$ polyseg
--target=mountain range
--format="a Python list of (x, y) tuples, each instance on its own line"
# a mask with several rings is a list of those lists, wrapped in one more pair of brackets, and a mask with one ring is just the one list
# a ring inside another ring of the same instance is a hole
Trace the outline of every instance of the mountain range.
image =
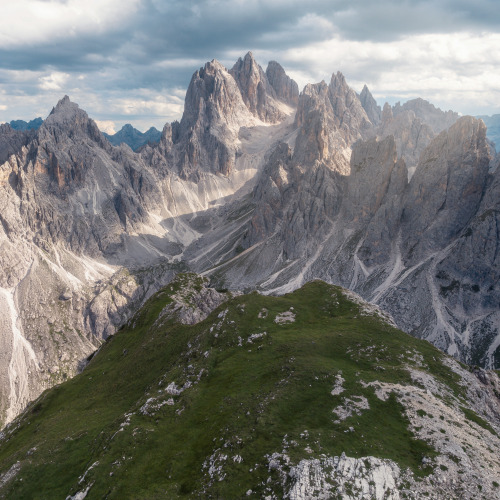
[(154, 127), (152, 127), (143, 133), (136, 129), (131, 124), (125, 124), (119, 131), (114, 134), (108, 134), (103, 132), (103, 134), (111, 144), (117, 146), (124, 143), (130, 146), (135, 152), (141, 147), (148, 143), (158, 143), (161, 138), (161, 132)]
[(339, 71), (326, 83), (308, 84), (301, 92), (279, 64), (271, 61), (264, 72), (250, 52), (229, 70), (214, 59), (194, 73), (187, 91), (182, 120), (165, 125), (158, 143), (146, 143), (136, 152), (126, 145), (112, 146), (89, 116), (66, 96), (55, 107), (37, 130), (23, 131), (0, 125), (0, 421), (9, 422), (45, 389), (74, 376), (85, 364), (85, 359), (134, 314), (142, 304), (181, 271), (192, 270), (210, 278), (216, 288), (275, 294), (290, 292), (317, 278), (354, 291), (389, 313), (401, 330), (428, 341), (461, 361), (487, 368), (500, 367), (500, 267), (499, 260), (500, 174), (496, 153), (483, 120), (440, 110), (422, 99), (380, 108), (366, 86), (358, 96)]

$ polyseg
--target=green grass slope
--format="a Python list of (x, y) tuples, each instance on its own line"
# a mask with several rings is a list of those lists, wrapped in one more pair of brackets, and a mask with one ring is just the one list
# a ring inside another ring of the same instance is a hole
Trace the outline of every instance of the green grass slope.
[[(394, 391), (385, 400), (377, 396), (375, 384), (415, 385), (407, 367), (414, 367), (431, 374), (435, 382), (448, 389), (441, 403), (470, 407), (459, 375), (443, 362), (446, 356), (427, 343), (406, 335), (375, 316), (365, 314), (362, 307), (346, 297), (340, 288), (317, 281), (283, 297), (262, 296), (256, 293), (234, 297), (216, 309), (207, 319), (193, 326), (178, 324), (172, 316), (161, 314), (183, 282), (179, 280), (151, 298), (140, 312), (99, 350), (82, 374), (44, 393), (4, 433), (0, 445), (0, 497), (22, 499), (222, 498), (280, 498), (287, 494), (290, 477), (283, 474), (283, 467), (271, 465), (272, 457), (287, 457), (288, 468), (305, 459), (340, 456), (391, 459), (413, 480), (425, 482), (436, 466), (438, 451), (430, 441), (418, 438), (401, 399)], [(334, 410), (350, 401), (367, 401), (369, 409), (354, 405), (352, 413), (343, 419)], [(482, 418), (468, 408), (467, 422)], [(342, 381), (342, 392), (334, 390)], [(481, 430), (495, 435), (493, 428)]]

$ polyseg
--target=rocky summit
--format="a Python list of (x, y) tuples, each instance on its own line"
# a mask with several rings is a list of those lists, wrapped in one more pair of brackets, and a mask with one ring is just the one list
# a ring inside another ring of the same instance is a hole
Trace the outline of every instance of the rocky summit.
[[(212, 283), (197, 309), (178, 313), (188, 322), (198, 324), (228, 294), (257, 291), (265, 296), (289, 293), (316, 279), (350, 290), (392, 317), (395, 326), (413, 337), (398, 333), (402, 344), (413, 345), (417, 336), (477, 370), (486, 381), (496, 380), (492, 369), (500, 368), (500, 217), (500, 171), (495, 149), (483, 120), (441, 110), (421, 99), (380, 107), (366, 85), (358, 95), (339, 71), (327, 82), (307, 84), (301, 92), (279, 63), (271, 60), (265, 71), (249, 52), (228, 69), (215, 59), (195, 71), (188, 87), (182, 119), (165, 125), (160, 135), (134, 150), (126, 144), (112, 145), (86, 113), (66, 95), (36, 129), (20, 130), (0, 124), (0, 423), (11, 423), (41, 392), (79, 374), (94, 351), (109, 349), (107, 339), (123, 327), (154, 294), (169, 284), (179, 272), (196, 271)], [(466, 488), (467, 479), (460, 479), (461, 462), (433, 462), (440, 433), (452, 440), (450, 422), (479, 419), (495, 430), (495, 414), (456, 392), (454, 409), (430, 410), (440, 405), (437, 388), (431, 402), (418, 394), (419, 386), (405, 367), (404, 377), (376, 379), (383, 391), (373, 397), (374, 386), (356, 388), (347, 404), (340, 398), (334, 404), (363, 410), (382, 404), (397, 412), (426, 454), (398, 461), (395, 454), (371, 453), (369, 448), (332, 448), (322, 455), (314, 446), (324, 438), (302, 443), (316, 454), (291, 456), (283, 437), (247, 468), (272, 470), (274, 493), (307, 499), (311, 487), (328, 493), (347, 471), (357, 477), (372, 469), (374, 477), (358, 484), (364, 490), (384, 476), (394, 495), (422, 475), (421, 465), (424, 455), (436, 466), (455, 471), (453, 486)], [(214, 485), (232, 456), (215, 448), (204, 457)], [(450, 369), (463, 383), (479, 388), (476, 376), (445, 356), (434, 354), (444, 372)], [(18, 454), (15, 462), (4, 461), (1, 483), (16, 489), (15, 471), (27, 460)], [(181, 472), (166, 489), (204, 494)], [(445, 423), (432, 436), (418, 430), (428, 413)], [(55, 496), (81, 494), (92, 482), (81, 481), (82, 487), (64, 482)], [(265, 493), (263, 474), (258, 480), (240, 479), (253, 492)], [(412, 405), (403, 410), (404, 384), (413, 383)], [(480, 401), (494, 409), (498, 395), (488, 389)], [(441, 499), (458, 490), (446, 489), (441, 474), (425, 484), (442, 484)], [(453, 456), (474, 463), (476, 455), (454, 448)], [(129, 399), (113, 418), (125, 415), (133, 405)], [(92, 465), (87, 450), (74, 463)], [(285, 323), (296, 314), (287, 308), (279, 321)], [(88, 380), (92, 362), (76, 380)], [(147, 392), (144, 388), (130, 396), (137, 402)], [(340, 364), (329, 371), (345, 378)], [(335, 436), (352, 436), (348, 426)], [(181, 408), (165, 403), (162, 411)], [(127, 127), (121, 135), (138, 135)], [(221, 420), (217, 432), (229, 425)], [(169, 306), (166, 318), (178, 307)], [(266, 329), (247, 333), (260, 336)], [(374, 377), (360, 378), (369, 385)], [(264, 467), (261, 456), (270, 455)], [(273, 423), (274, 413), (264, 418)], [(431, 375), (439, 378), (437, 366)]]

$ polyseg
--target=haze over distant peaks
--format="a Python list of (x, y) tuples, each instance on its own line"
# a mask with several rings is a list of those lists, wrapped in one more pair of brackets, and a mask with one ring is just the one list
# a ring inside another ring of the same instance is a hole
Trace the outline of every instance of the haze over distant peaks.
[(35, 130), (39, 128), (43, 122), (43, 119), (40, 117), (34, 119), (27, 122), (23, 120), (13, 120), (10, 122), (10, 126), (15, 130)]
[(117, 146), (123, 143), (128, 144), (132, 150), (136, 151), (142, 146), (148, 143), (158, 143), (161, 138), (161, 132), (154, 127), (152, 127), (143, 133), (136, 129), (130, 124), (126, 124), (119, 131), (114, 134), (108, 134), (103, 132), (103, 135), (108, 139), (110, 143)]

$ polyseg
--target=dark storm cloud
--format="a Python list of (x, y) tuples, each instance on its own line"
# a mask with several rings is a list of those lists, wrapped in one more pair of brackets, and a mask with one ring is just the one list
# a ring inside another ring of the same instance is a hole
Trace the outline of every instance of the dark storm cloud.
[(473, 2), (462, 0), (405, 1), (341, 0), (277, 1), (233, 1), (211, 0), (188, 1), (184, 0), (144, 0), (136, 13), (120, 26), (114, 26), (110, 32), (51, 42), (50, 33), (45, 42), (0, 51), (1, 67), (12, 69), (54, 67), (64, 71), (72, 70), (80, 71), (107, 66), (113, 61), (143, 66), (158, 60), (174, 58), (189, 58), (204, 59), (223, 56), (228, 49), (245, 51), (249, 49), (287, 49), (330, 38), (335, 35), (354, 40), (392, 40), (413, 33), (433, 33), (475, 29), (486, 30), (500, 27), (500, 10), (495, 0), (478, 0)]
[(464, 31), (489, 31), (500, 27), (500, 11), (496, 0), (479, 0), (473, 3), (469, 0), (395, 1), (388, 0), (384, 1), (359, 0), (351, 3), (337, 1), (332, 3), (332, 8), (329, 13), (340, 34), (346, 38), (356, 40), (391, 41), (412, 34), (445, 33)]

